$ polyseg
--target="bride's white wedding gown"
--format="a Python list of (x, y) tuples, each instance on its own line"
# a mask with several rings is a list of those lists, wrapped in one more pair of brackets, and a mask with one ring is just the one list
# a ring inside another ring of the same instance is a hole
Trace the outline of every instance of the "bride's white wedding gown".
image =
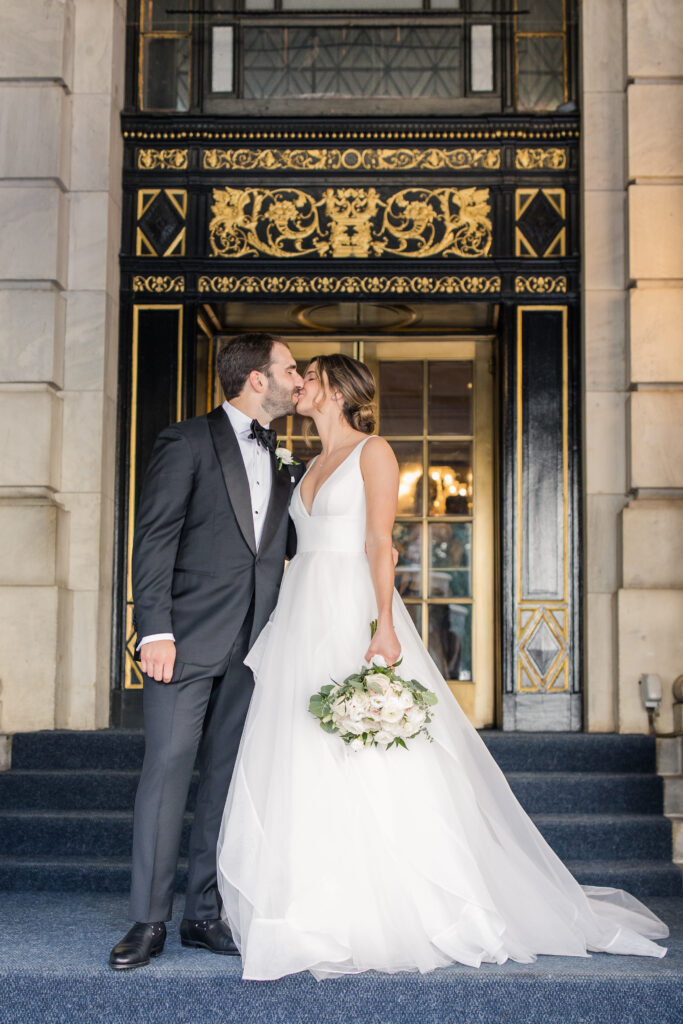
[(399, 673), (419, 680), (438, 694), (429, 743), (421, 736), (407, 750), (374, 748), (353, 753), (337, 736), (326, 734), (308, 710), (309, 696), (323, 685), (358, 670), (369, 642), (369, 622), (376, 617), (376, 601), (365, 550), (365, 492), (359, 463), (363, 440), (318, 490), (310, 516), (302, 503), (300, 482), (292, 497), (291, 514), (297, 529), (298, 549), (285, 574), (277, 607), (248, 657), (256, 682), (223, 819), (218, 851), (218, 877), (225, 913), (242, 956), (244, 979), (272, 979), (308, 969), (318, 978), (365, 971), (426, 971), (455, 962), (478, 966), (484, 962), (533, 961), (537, 954), (585, 956), (589, 950), (663, 957), (666, 950), (651, 941), (667, 936), (668, 928), (638, 900), (619, 889), (580, 886), (555, 855), (521, 807), (475, 729), (469, 723), (428, 654), (397, 592), (393, 600), (394, 624), (404, 657)]

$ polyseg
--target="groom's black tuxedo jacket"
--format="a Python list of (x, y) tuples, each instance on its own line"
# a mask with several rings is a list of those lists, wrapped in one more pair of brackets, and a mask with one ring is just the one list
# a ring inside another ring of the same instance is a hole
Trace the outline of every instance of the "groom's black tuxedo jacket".
[(175, 635), (178, 662), (207, 667), (217, 665), (228, 655), (253, 600), (254, 608), (251, 642), (256, 639), (275, 606), (286, 556), (294, 555), (295, 533), (287, 512), (291, 493), (303, 467), (283, 466), (279, 471), (272, 455), (272, 490), (259, 547), (256, 551), (248, 478), (235, 433), (222, 406), (206, 415), (172, 425), (159, 433), (144, 480), (136, 523), (132, 564), (132, 583), (137, 637), (168, 632)]

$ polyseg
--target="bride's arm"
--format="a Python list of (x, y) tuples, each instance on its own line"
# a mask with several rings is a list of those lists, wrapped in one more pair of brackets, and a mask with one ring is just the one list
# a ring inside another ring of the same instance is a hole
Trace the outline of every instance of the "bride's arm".
[(392, 531), (397, 505), (399, 477), (398, 464), (389, 443), (376, 436), (362, 448), (360, 463), (366, 494), (366, 550), (378, 606), (378, 627), (365, 656), (368, 661), (375, 655), (382, 655), (389, 664), (393, 664), (400, 655), (400, 647), (394, 631), (392, 612), (392, 601), (394, 585), (394, 560), (392, 554)]

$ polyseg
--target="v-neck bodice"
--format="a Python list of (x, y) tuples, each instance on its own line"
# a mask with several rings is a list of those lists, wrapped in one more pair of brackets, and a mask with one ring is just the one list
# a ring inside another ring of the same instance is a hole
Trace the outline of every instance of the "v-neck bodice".
[(297, 530), (297, 552), (326, 550), (341, 552), (363, 552), (365, 548), (366, 513), (364, 484), (360, 466), (360, 455), (369, 437), (363, 439), (321, 484), (314, 497), (310, 514), (304, 504), (301, 494), (301, 488), (305, 474), (296, 486), (289, 512)]

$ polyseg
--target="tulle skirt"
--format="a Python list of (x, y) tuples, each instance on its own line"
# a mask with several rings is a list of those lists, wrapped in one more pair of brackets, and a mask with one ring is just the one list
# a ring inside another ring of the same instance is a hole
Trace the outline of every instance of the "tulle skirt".
[(406, 750), (374, 748), (353, 752), (337, 737), (325, 733), (307, 710), (310, 695), (331, 680), (340, 681), (360, 667), (369, 642), (369, 622), (377, 616), (374, 592), (365, 554), (308, 552), (296, 555), (285, 574), (277, 608), (247, 658), (257, 680), (224, 813), (218, 850), (218, 878), (225, 913), (242, 956), (244, 979), (272, 979), (308, 969), (318, 978), (369, 970), (426, 972), (455, 962), (474, 966), (507, 961), (531, 962), (540, 954), (586, 956), (592, 951), (664, 957), (666, 950), (652, 941), (667, 936), (668, 928), (639, 901), (622, 890), (579, 885), (547, 844), (519, 804), (486, 747), (464, 715), (424, 647), (398, 594), (394, 595), (394, 621), (403, 656), (400, 674), (418, 679), (439, 697), (430, 729), (434, 742), (418, 737)]

